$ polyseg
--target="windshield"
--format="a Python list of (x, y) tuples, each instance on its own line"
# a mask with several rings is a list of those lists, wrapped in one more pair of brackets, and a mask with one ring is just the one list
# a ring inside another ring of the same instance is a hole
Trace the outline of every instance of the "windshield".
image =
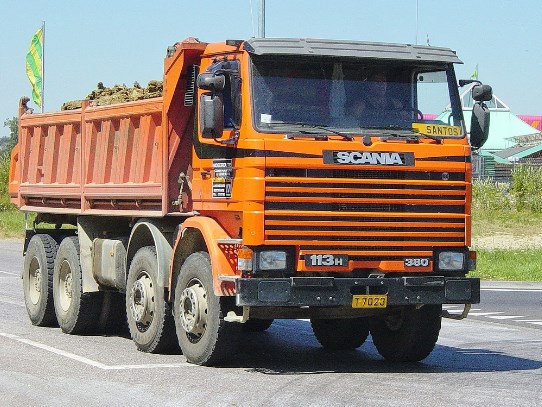
[(300, 128), (323, 127), (349, 133), (360, 132), (364, 129), (386, 129), (407, 130), (425, 133), (419, 129), (421, 125), (431, 124), (441, 128), (435, 135), (447, 137), (463, 137), (464, 131), (455, 78), (452, 65), (414, 65), (395, 61), (385, 64), (372, 61), (325, 59), (275, 57), (254, 57), (252, 63), (253, 119), (256, 129), (263, 132), (283, 132)]

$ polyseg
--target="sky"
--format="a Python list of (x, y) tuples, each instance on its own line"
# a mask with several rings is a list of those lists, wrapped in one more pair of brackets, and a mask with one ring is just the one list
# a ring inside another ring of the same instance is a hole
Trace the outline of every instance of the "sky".
[[(247, 39), (258, 34), (258, 0), (170, 0), (85, 0), (0, 0), (0, 122), (17, 115), (18, 101), (22, 95), (31, 96), (31, 88), (25, 72), (25, 58), (33, 35), (45, 20), (45, 112), (58, 111), (63, 102), (83, 98), (101, 82), (108, 86), (123, 83), (130, 87), (135, 80), (144, 86), (150, 80), (162, 78), (163, 60), (168, 46), (191, 36), (206, 42), (219, 42), (228, 39)], [(430, 44), (454, 49), (464, 64), (456, 66), (457, 77), (469, 79), (478, 64), (479, 79), (492, 86), (495, 94), (517, 114), (542, 115), (542, 7), (539, 0), (451, 0), (445, 1), (427, 0), (266, 0), (266, 37), (322, 38), (402, 43)], [(9, 128), (0, 126), (0, 136), (9, 136)]]

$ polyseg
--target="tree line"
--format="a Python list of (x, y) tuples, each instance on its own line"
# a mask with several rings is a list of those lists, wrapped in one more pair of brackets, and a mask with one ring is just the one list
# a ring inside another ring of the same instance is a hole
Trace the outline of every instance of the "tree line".
[(17, 117), (12, 117), (14, 118), (4, 120), (4, 127), (9, 128), (9, 137), (4, 137), (0, 139), (0, 211), (16, 209), (14, 205), (10, 203), (8, 191), (9, 174), (11, 151), (18, 141), (18, 121)]

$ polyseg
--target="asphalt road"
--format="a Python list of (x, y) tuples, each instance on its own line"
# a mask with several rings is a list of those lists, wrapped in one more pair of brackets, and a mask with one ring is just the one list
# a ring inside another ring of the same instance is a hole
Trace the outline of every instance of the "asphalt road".
[(138, 352), (129, 338), (115, 336), (74, 336), (62, 334), (58, 328), (40, 328), (32, 326), (27, 317), (22, 295), (20, 272), (22, 265), (20, 242), (0, 242), (0, 406), (38, 405), (43, 406), (83, 405), (88, 406), (122, 406), (143, 405), (162, 406), (207, 405), (211, 406), (263, 405), (328, 406), (332, 405), (393, 406), (484, 406), (496, 404), (507, 406), (542, 406), (542, 316), (541, 309), (542, 285), (483, 283), (482, 304), (473, 307), (472, 316), (462, 321), (444, 320), (439, 341), (433, 353), (421, 363), (393, 364), (383, 361), (369, 339), (358, 351), (329, 353), (320, 349), (307, 321), (276, 321), (266, 333), (245, 335), (242, 351), (231, 365), (219, 368), (207, 368), (187, 364), (182, 354), (154, 355)]
[[(526, 327), (534, 329), (542, 330), (542, 283), (530, 283), (498, 282), (482, 281), (481, 294), (481, 303), (473, 305), (469, 314), (469, 319), (482, 320), (486, 322), (490, 322), (502, 324), (512, 327)], [(451, 312), (461, 309), (457, 306), (448, 306), (447, 309)]]

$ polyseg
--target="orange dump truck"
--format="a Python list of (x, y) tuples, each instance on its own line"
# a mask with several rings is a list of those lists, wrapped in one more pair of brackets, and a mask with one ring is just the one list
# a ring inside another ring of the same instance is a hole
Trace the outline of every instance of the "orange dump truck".
[[(9, 189), (12, 200), (22, 211), (38, 213), (33, 225), (27, 225), (23, 276), (25, 303), (33, 325), (59, 325), (65, 333), (76, 334), (96, 329), (102, 322), (121, 324), (126, 317), (132, 338), (140, 351), (161, 352), (178, 345), (189, 362), (208, 366), (232, 357), (244, 331), (266, 330), (276, 318), (308, 318), (319, 343), (327, 349), (355, 349), (371, 334), (379, 353), (390, 361), (416, 361), (425, 358), (436, 344), (443, 316), (462, 318), (472, 303), (479, 302), (479, 279), (465, 277), (476, 262), (471, 250), (471, 151), (460, 103), (454, 64), (461, 62), (453, 51), (444, 48), (363, 42), (296, 39), (255, 39), (211, 44), (188, 40), (169, 48), (165, 59), (163, 97), (106, 106), (91, 106), (86, 101), (80, 110), (32, 115), (22, 98), (19, 113), (19, 145), (13, 150)], [(491, 87), (477, 83), (471, 92), (476, 102), (470, 132), (470, 145), (478, 148), (487, 136), (488, 117), (483, 101), (491, 99)], [(441, 304), (465, 304), (464, 313), (449, 316)], [(438, 118), (427, 114), (442, 111)]]

